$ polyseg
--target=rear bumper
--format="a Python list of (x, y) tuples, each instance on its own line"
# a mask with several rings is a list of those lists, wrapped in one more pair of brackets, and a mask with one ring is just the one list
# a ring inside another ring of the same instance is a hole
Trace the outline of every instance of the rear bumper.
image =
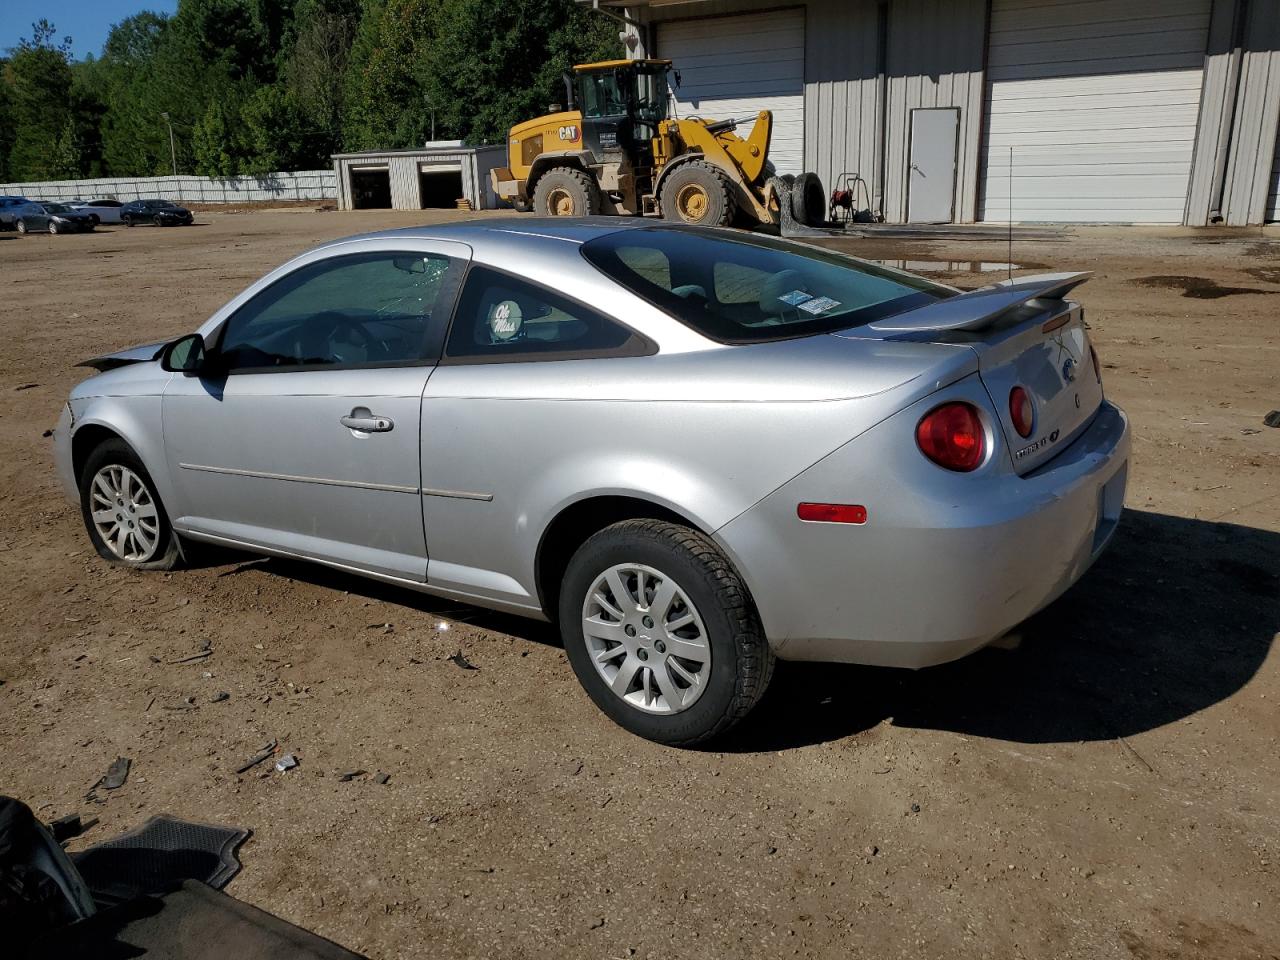
[[(1054, 600), (1081, 577), (1110, 541), (1122, 511), (1130, 452), (1127, 417), (1117, 407), (1105, 402), (1088, 428), (1045, 466), (1021, 478), (1011, 471), (1003, 448), (976, 475), (945, 474), (902, 442), (922, 412), (912, 408), (888, 420), (808, 470), (716, 533), (737, 564), (752, 590), (772, 645), (782, 659), (848, 662), (915, 668), (951, 661), (984, 646)], [(863, 525), (804, 523), (796, 519), (796, 504), (808, 500), (865, 503), (869, 521)]]

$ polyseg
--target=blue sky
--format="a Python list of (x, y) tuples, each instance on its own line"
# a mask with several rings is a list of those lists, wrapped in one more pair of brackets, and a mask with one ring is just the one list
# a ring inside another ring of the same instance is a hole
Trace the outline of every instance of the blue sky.
[(112, 25), (142, 10), (174, 13), (178, 0), (0, 0), (0, 50), (15, 46), (19, 40), (31, 37), (31, 23), (43, 17), (56, 25), (59, 39), (68, 34), (73, 38), (73, 51), (76, 58), (83, 58), (88, 52), (98, 57)]

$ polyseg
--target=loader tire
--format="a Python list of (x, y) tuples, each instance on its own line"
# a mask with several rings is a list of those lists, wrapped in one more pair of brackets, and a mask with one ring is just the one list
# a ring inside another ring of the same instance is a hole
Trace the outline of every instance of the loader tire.
[(583, 171), (569, 167), (558, 167), (544, 173), (538, 180), (533, 191), (532, 209), (538, 216), (589, 216), (599, 214), (601, 206), (600, 192), (595, 181)]
[(736, 207), (730, 185), (722, 174), (710, 164), (700, 160), (687, 162), (673, 170), (663, 181), (660, 192), (660, 207), (663, 218), (670, 221), (703, 226), (727, 226), (732, 222)]
[(807, 172), (797, 176), (791, 186), (791, 197), (792, 215), (799, 224), (807, 226), (820, 226), (825, 222), (827, 210), (827, 199), (824, 193), (821, 181), (815, 173)]

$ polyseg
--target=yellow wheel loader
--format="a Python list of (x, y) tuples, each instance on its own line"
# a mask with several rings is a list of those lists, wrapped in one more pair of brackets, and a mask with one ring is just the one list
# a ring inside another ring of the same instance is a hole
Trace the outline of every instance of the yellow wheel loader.
[(518, 208), (546, 216), (580, 216), (602, 214), (659, 215), (671, 221), (703, 225), (727, 225), (739, 219), (754, 223), (778, 223), (789, 183), (775, 176), (768, 160), (772, 113), (761, 110), (745, 140), (734, 132), (740, 121), (671, 116), (670, 80), (680, 81), (669, 60), (613, 60), (576, 66), (564, 76), (569, 108), (521, 123), (510, 129), (507, 166), (490, 171), (494, 192)]

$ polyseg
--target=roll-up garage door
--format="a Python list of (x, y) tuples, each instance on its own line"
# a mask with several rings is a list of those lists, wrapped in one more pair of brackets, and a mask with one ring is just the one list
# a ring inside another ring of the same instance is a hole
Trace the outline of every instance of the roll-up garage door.
[(1211, 0), (993, 0), (990, 27), (981, 219), (1029, 221), (1182, 224), (1196, 132)]
[[(766, 108), (774, 112), (770, 156), (778, 173), (801, 173), (803, 157), (804, 10), (790, 9), (761, 14), (658, 23), (657, 56), (673, 60), (682, 80), (676, 93), (679, 116), (701, 116), (717, 119), (753, 117)], [(747, 136), (753, 124), (747, 123), (736, 129), (739, 136)]]

